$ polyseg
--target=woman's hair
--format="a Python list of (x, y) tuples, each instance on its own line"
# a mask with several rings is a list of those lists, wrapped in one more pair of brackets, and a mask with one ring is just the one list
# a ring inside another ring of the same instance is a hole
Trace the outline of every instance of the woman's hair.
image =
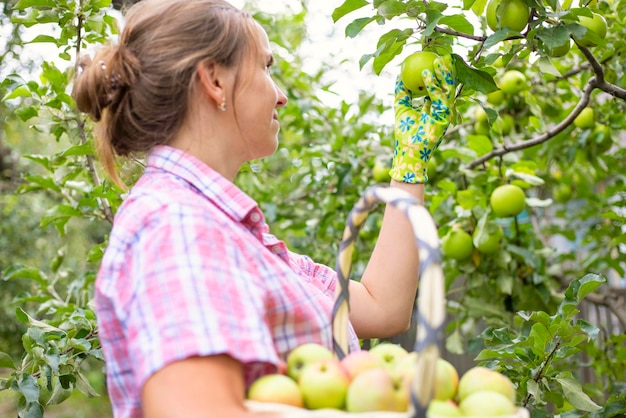
[(96, 152), (106, 171), (118, 185), (123, 185), (115, 170), (115, 155), (128, 156), (146, 152), (156, 145), (165, 144), (176, 135), (186, 118), (189, 106), (190, 93), (195, 87), (197, 65), (204, 62), (215, 62), (226, 67), (232, 67), (240, 63), (250, 44), (252, 21), (249, 15), (223, 0), (142, 0), (130, 8), (125, 17), (124, 28), (116, 45), (103, 46), (92, 58), (85, 56), (78, 61), (81, 71), (75, 81), (72, 94), (79, 110), (88, 114), (98, 123), (96, 135)]

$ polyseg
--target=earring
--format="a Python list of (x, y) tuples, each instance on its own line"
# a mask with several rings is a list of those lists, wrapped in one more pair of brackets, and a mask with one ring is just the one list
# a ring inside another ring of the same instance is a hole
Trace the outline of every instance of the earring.
[(227, 111), (226, 110), (226, 103), (225, 98), (220, 105), (219, 104), (218, 109), (222, 111), (223, 112)]

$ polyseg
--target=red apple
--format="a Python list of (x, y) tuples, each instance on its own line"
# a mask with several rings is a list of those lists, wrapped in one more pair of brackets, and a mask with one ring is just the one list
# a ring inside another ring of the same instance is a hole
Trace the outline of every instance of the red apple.
[(354, 351), (350, 353), (341, 360), (342, 365), (348, 374), (351, 380), (364, 371), (385, 366), (384, 361), (378, 356), (366, 350), (359, 351)]
[(346, 395), (346, 411), (351, 412), (384, 411), (390, 411), (403, 412), (408, 409), (409, 398), (409, 394), (400, 376), (394, 376), (388, 368), (384, 367), (367, 370), (361, 373), (351, 382)]

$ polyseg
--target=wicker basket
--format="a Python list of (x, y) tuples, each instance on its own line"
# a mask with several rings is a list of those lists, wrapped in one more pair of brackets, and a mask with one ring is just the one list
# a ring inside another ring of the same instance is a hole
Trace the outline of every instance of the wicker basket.
[[(309, 410), (281, 404), (246, 401), (247, 410), (258, 412), (269, 412), (284, 418), (424, 418), (430, 401), (435, 375), (435, 364), (439, 354), (438, 342), (444, 324), (445, 314), (445, 293), (443, 273), (440, 261), (438, 232), (435, 224), (428, 210), (410, 194), (400, 189), (384, 186), (373, 186), (366, 190), (349, 214), (339, 249), (336, 265), (339, 285), (336, 290), (333, 320), (334, 351), (338, 358), (343, 358), (348, 352), (348, 286), (355, 241), (359, 230), (373, 207), (380, 202), (389, 204), (402, 211), (411, 224), (419, 251), (420, 263), (420, 281), (417, 301), (418, 313), (417, 335), (414, 350), (421, 354), (417, 357), (416, 374), (412, 385), (411, 404), (408, 412), (376, 412), (354, 413), (333, 409)], [(515, 415), (502, 416), (499, 418), (529, 418), (529, 412), (524, 408), (518, 408)], [(427, 418), (439, 418), (434, 415)]]

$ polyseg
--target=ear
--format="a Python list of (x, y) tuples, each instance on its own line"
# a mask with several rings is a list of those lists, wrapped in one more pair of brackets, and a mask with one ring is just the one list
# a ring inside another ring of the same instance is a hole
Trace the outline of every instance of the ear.
[(203, 62), (198, 64), (197, 69), (198, 78), (200, 82), (200, 90), (214, 102), (215, 106), (217, 106), (223, 102), (226, 98), (226, 92), (225, 88), (226, 80), (226, 72), (222, 66), (214, 62)]

